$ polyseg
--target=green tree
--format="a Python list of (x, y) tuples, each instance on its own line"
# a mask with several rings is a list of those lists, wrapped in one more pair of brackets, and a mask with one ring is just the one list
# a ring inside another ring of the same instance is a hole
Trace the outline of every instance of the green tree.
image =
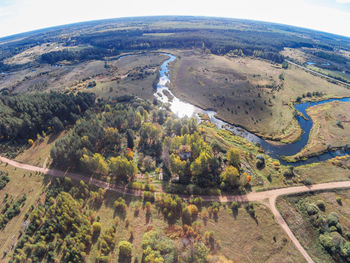
[(114, 175), (119, 179), (125, 181), (132, 180), (137, 171), (137, 167), (136, 166), (132, 160), (129, 161), (129, 160), (122, 156), (117, 156), (119, 157), (114, 157), (110, 158), (109, 163), (110, 170), (113, 175)]
[(103, 176), (107, 175), (109, 171), (108, 166), (106, 162), (104, 157), (100, 154), (98, 153), (96, 153), (91, 157), (85, 154), (83, 156), (81, 159), (82, 165), (86, 167), (90, 171)]
[(118, 245), (119, 251), (119, 255), (118, 262), (129, 263), (131, 262), (132, 254), (132, 245), (130, 242), (126, 241), (120, 241)]
[(238, 170), (233, 166), (229, 166), (220, 174), (221, 181), (225, 183), (225, 186), (236, 187), (239, 185), (240, 181), (240, 176)]
[(172, 154), (170, 156), (170, 170), (172, 174), (176, 174), (178, 175), (180, 180), (183, 180), (184, 178), (186, 167), (186, 161), (182, 161), (178, 155)]
[(240, 154), (238, 149), (234, 148), (230, 148), (227, 152), (226, 157), (230, 165), (232, 165), (239, 169), (240, 166)]

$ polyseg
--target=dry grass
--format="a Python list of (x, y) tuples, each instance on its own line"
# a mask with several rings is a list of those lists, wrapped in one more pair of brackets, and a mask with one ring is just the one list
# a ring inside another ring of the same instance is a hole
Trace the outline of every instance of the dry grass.
[(310, 179), (314, 183), (324, 183), (328, 182), (337, 181), (349, 180), (350, 174), (350, 156), (348, 155), (346, 156), (333, 158), (325, 162), (306, 165), (295, 168), (295, 173), (299, 176), (301, 180)]
[[(350, 144), (350, 114), (349, 110), (350, 102), (343, 102), (335, 101), (328, 103), (324, 104), (315, 106), (308, 109), (307, 112), (313, 122), (313, 125), (308, 142), (304, 149), (294, 156), (300, 158), (308, 156), (326, 151), (328, 147), (340, 147), (345, 145)], [(337, 122), (340, 121), (340, 124)]]
[[(344, 233), (350, 230), (350, 190), (343, 190), (341, 191), (335, 191), (312, 194), (305, 194), (297, 196), (287, 197), (280, 198), (277, 203), (282, 215), (287, 222), (289, 226), (300, 242), (315, 262), (339, 262), (330, 257), (329, 255), (320, 244), (318, 240), (318, 231), (311, 225), (306, 211), (300, 208), (300, 204), (315, 203), (319, 200), (322, 200), (325, 204), (325, 212), (321, 212), (322, 215), (326, 215), (332, 212), (336, 212), (339, 217), (339, 221), (343, 228)], [(342, 205), (339, 205), (335, 199), (340, 196), (342, 199)]]
[(0, 170), (5, 171), (9, 173), (10, 181), (5, 188), (0, 191), (0, 209), (2, 209), (6, 202), (3, 202), (5, 194), (8, 193), (10, 197), (15, 201), (21, 197), (26, 193), (27, 199), (24, 205), (21, 209), (21, 213), (17, 216), (13, 218), (9, 222), (4, 229), (0, 231), (0, 252), (1, 258), (4, 251), (9, 249), (17, 240), (19, 235), (19, 231), (22, 230), (22, 225), (24, 221), (24, 216), (29, 210), (31, 205), (37, 206), (38, 200), (44, 198), (43, 194), (45, 187), (44, 179), (43, 175), (38, 174), (33, 172), (30, 172), (9, 166), (2, 163), (0, 166)]
[[(149, 53), (147, 54), (139, 54), (125, 57), (119, 60), (115, 58), (108, 61), (94, 60), (84, 62), (73, 65), (65, 65), (61, 67), (52, 66), (44, 64), (34, 70), (30, 69), (25, 69), (3, 76), (0, 80), (0, 88), (6, 88), (17, 93), (54, 90), (68, 92), (86, 91), (95, 92), (98, 96), (106, 99), (126, 94), (138, 96), (147, 99), (153, 99), (153, 85), (157, 78), (157, 74), (160, 64), (167, 58), (164, 54)], [(89, 83), (94, 81), (98, 84), (94, 87), (88, 90)]]
[(217, 222), (212, 218), (208, 221), (207, 225), (202, 227), (207, 231), (214, 231), (215, 238), (219, 241), (221, 248), (220, 252), (235, 262), (286, 262), (304, 262), (303, 258), (295, 248), (293, 244), (274, 219), (269, 209), (263, 205), (255, 204), (254, 207), (257, 218), (257, 222), (250, 216), (243, 205), (238, 211), (238, 215), (234, 216), (231, 210), (222, 208), (220, 210)]
[(64, 136), (65, 132), (62, 132), (62, 133), (58, 135), (54, 135), (46, 136), (45, 138), (37, 139), (33, 145), (15, 158), (17, 161), (37, 166), (42, 167), (44, 166), (49, 167), (50, 161), (50, 152), (51, 148), (55, 143), (58, 139)]

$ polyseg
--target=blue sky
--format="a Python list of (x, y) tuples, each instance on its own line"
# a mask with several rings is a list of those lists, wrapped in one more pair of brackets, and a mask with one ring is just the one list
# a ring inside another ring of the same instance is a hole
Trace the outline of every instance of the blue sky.
[(52, 26), (90, 20), (119, 17), (159, 15), (196, 15), (241, 18), (275, 22), (304, 27), (344, 35), (350, 37), (350, 0), (235, 0), (178, 0), (174, 1), (156, 0), (130, 0), (126, 1), (110, 0), (40, 0), (0, 0), (0, 37), (36, 29)]

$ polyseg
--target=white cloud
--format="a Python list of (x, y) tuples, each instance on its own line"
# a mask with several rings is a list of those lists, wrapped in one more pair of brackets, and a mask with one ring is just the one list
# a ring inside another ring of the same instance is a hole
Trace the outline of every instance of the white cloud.
[[(166, 15), (197, 15), (242, 18), (260, 20), (293, 25), (304, 27), (350, 36), (350, 13), (333, 8), (319, 6), (315, 4), (307, 3), (306, 0), (283, 1), (279, 0), (217, 0), (213, 1), (193, 0), (179, 0), (166, 2), (163, 0), (131, 0), (127, 1), (105, 0), (62, 0), (58, 1), (40, 0), (12, 0), (12, 5), (0, 9), (0, 36), (3, 36), (26, 31), (50, 26), (97, 19), (133, 16)], [(350, 0), (337, 0), (340, 1), (350, 1)]]

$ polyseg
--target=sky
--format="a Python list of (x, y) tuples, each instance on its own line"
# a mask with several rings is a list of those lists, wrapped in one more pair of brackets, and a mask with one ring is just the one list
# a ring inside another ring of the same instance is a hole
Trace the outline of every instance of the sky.
[(314, 29), (350, 37), (350, 0), (178, 0), (174, 1), (154, 0), (75, 0), (0, 0), (0, 37), (47, 27), (91, 20), (122, 17), (164, 15), (180, 15), (209, 16), (250, 19), (270, 22), (274, 22)]

